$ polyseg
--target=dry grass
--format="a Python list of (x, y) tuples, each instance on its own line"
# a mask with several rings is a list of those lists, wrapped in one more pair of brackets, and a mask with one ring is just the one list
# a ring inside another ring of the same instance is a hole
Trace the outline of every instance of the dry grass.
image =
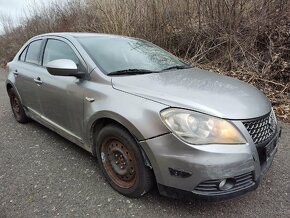
[(13, 28), (7, 19), (2, 19), (5, 27), (5, 35), (0, 37), (0, 62), (4, 64), (11, 59), (22, 44), (31, 37), (40, 33), (62, 31), (100, 32), (127, 35), (147, 39), (172, 52), (195, 65), (215, 70), (242, 79), (255, 85), (269, 96), (277, 109), (278, 114), (281, 118), (290, 120), (289, 98), (290, 84), (290, 1), (285, 0), (166, 0), (69, 0), (60, 4), (53, 3), (45, 7), (41, 4), (32, 6), (24, 18), (21, 26)]

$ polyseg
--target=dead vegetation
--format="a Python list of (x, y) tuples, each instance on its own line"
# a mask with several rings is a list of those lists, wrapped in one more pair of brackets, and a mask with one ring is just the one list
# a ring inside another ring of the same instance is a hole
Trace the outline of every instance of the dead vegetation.
[(290, 1), (285, 0), (180, 0), (70, 0), (58, 4), (52, 3), (47, 6), (40, 5), (34, 5), (27, 10), (20, 26), (11, 28), (11, 21), (3, 20), (5, 33), (0, 39), (0, 61), (2, 65), (12, 59), (19, 47), (29, 38), (40, 33), (62, 31), (102, 32), (132, 36), (146, 39), (153, 42), (195, 65), (229, 75), (251, 83), (267, 94), (272, 101), (278, 116), (282, 119), (290, 121), (289, 95), (290, 89)]

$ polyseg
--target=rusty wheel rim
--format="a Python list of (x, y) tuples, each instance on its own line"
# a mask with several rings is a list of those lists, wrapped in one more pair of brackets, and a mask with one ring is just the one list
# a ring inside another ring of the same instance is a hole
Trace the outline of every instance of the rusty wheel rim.
[(103, 166), (107, 174), (114, 183), (118, 186), (122, 188), (131, 188), (135, 183), (136, 179), (138, 175), (136, 164), (136, 160), (134, 155), (132, 151), (131, 151), (119, 140), (115, 138), (110, 138), (103, 143), (101, 147), (101, 157)]

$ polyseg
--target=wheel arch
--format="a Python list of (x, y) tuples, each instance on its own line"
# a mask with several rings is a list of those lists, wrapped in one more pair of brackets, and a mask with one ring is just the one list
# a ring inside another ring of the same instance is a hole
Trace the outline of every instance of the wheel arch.
[(8, 82), (6, 85), (6, 88), (7, 92), (12, 88), (14, 87), (11, 85), (12, 84)]
[(126, 130), (135, 138), (137, 142), (144, 139), (144, 138), (140, 131), (128, 120), (120, 115), (113, 112), (106, 111), (102, 111), (93, 116), (92, 120), (89, 124), (89, 139), (90, 143), (93, 147), (92, 149), (94, 154), (94, 152), (96, 143), (95, 140), (95, 135), (106, 125), (111, 124), (115, 124)]
[(130, 134), (134, 137), (141, 152), (145, 162), (146, 166), (152, 168), (150, 161), (147, 155), (142, 147), (139, 143), (140, 140), (144, 139), (143, 135), (140, 132), (131, 122), (121, 116), (114, 113), (106, 112), (101, 116), (102, 115), (100, 115), (96, 117), (90, 128), (90, 139), (92, 147), (92, 153), (95, 157), (96, 155), (96, 148), (97, 144), (95, 140), (96, 140), (96, 134), (105, 126), (109, 124), (113, 124), (117, 125), (126, 130)]
[(14, 85), (11, 81), (7, 80), (6, 83), (6, 88), (7, 94), (9, 90), (13, 88), (15, 92), (21, 103), (22, 103), (22, 99), (18, 91)]

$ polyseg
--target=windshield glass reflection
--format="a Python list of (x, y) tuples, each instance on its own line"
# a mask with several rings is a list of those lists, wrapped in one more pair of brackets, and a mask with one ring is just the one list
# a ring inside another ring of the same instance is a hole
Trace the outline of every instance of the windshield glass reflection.
[(97, 65), (107, 74), (112, 72), (125, 70), (132, 69), (141, 69), (151, 71), (158, 71), (175, 66), (182, 66), (186, 65), (176, 57), (155, 45), (149, 42), (143, 40), (124, 37), (110, 37), (95, 36), (91, 37), (79, 37), (78, 40)]

